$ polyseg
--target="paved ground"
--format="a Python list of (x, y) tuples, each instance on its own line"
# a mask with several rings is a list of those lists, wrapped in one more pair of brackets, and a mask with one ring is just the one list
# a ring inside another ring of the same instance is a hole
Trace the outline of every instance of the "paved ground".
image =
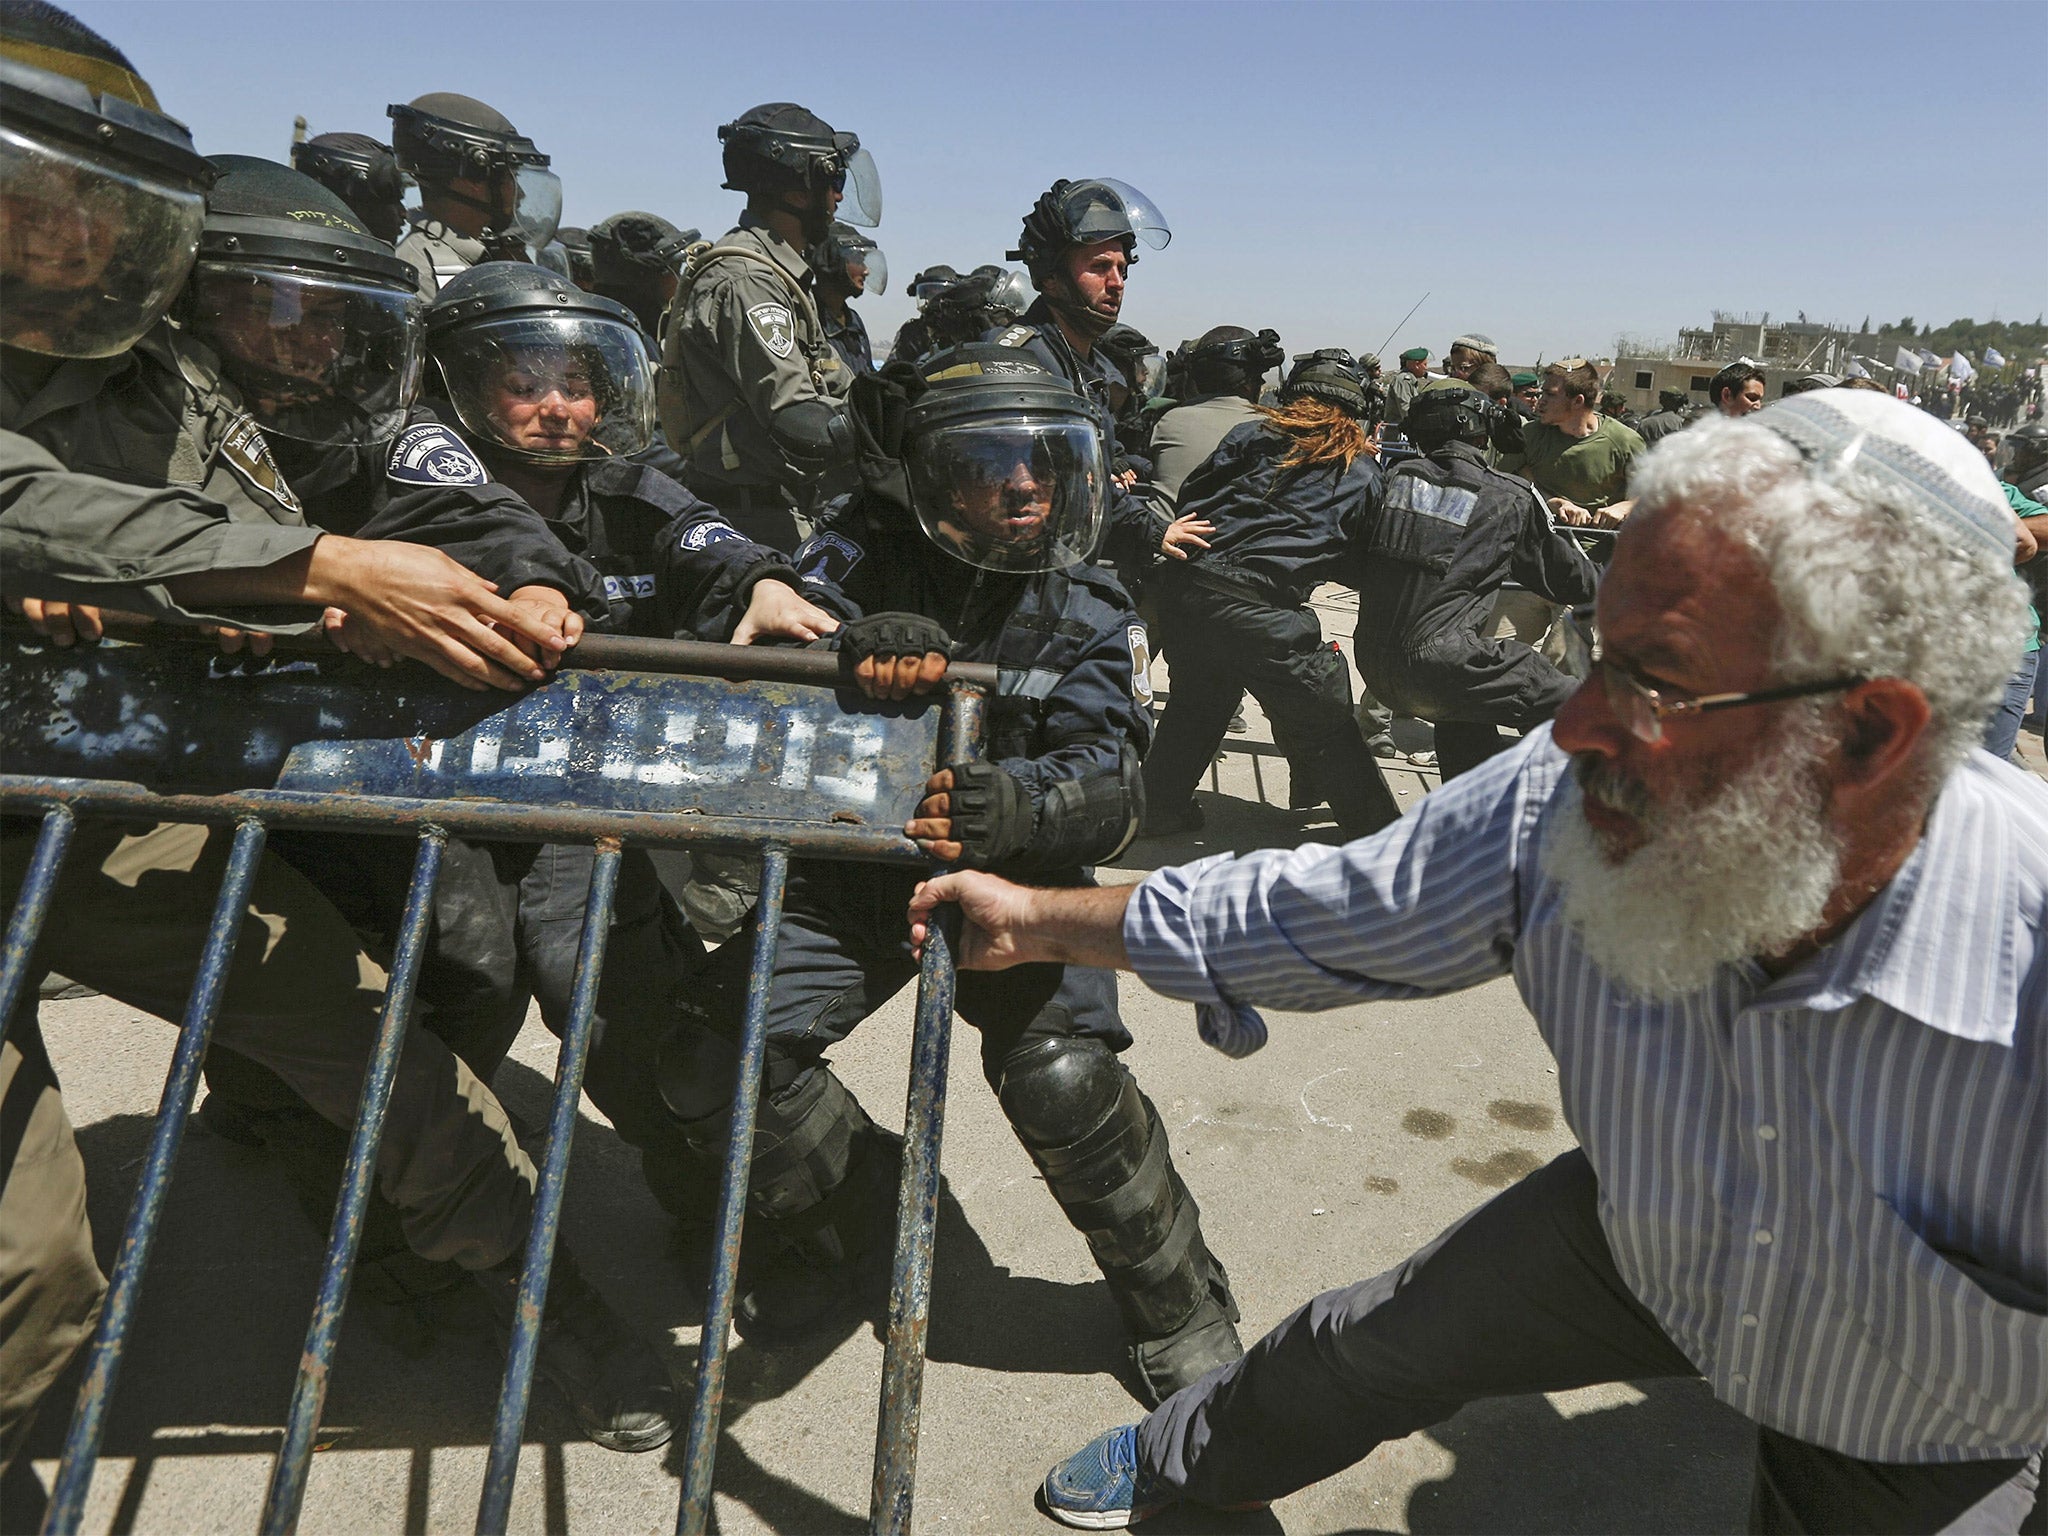
[[(1368, 1005), (1319, 1016), (1274, 1016), (1272, 1045), (1236, 1063), (1199, 1044), (1190, 1010), (1125, 983), (1125, 1008), (1138, 1042), (1129, 1059), (1171, 1128), (1176, 1155), (1244, 1304), (1248, 1338), (1314, 1292), (1382, 1269), (1503, 1185), (1572, 1145), (1558, 1115), (1554, 1072), (1514, 991), (1502, 982), (1444, 1002)], [(917, 1509), (919, 1531), (1050, 1531), (1031, 1495), (1050, 1462), (1138, 1410), (1121, 1376), (1119, 1327), (1104, 1288), (998, 1113), (969, 1046), (955, 1052)], [(272, 1167), (196, 1132), (184, 1151), (88, 1513), (89, 1530), (248, 1531), (256, 1520), (322, 1247)], [(1746, 1502), (1749, 1429), (1695, 1383), (1658, 1383), (1479, 1405), (1256, 1517), (1164, 1518), (1147, 1529), (1315, 1532), (1708, 1531), (1740, 1529)], [(389, 1314), (358, 1307), (348, 1319), (303, 1523), (308, 1533), (471, 1529), (499, 1373), (490, 1338), (457, 1317), (437, 1336), (410, 1334)], [(721, 1531), (836, 1532), (864, 1529), (880, 1342), (866, 1329), (794, 1354), (737, 1346), (718, 1472)], [(577, 1140), (566, 1232), (595, 1279), (689, 1379), (706, 1256), (677, 1250), (624, 1149), (601, 1119), (586, 1115)], [(44, 1006), (45, 1028), (91, 1174), (93, 1225), (108, 1263), (130, 1195), (173, 1033), (98, 998)], [(514, 1528), (635, 1532), (669, 1529), (679, 1488), (673, 1451), (632, 1459), (590, 1447), (542, 1388), (527, 1433)], [(1286, 809), (1284, 764), (1236, 749), (1225, 756), (1203, 834), (1137, 844), (1116, 879), (1198, 854), (1334, 836), (1328, 824)], [(900, 998), (834, 1059), (877, 1118), (900, 1123), (910, 1009)], [(500, 1078), (502, 1096), (529, 1124), (543, 1121), (555, 1045), (534, 1022)], [(35, 1468), (49, 1479), (68, 1410), (68, 1383), (31, 1442)], [(1390, 777), (1411, 801), (1434, 780), (1405, 770)], [(0, 1515), (5, 1531), (33, 1527), (19, 1505)], [(2023, 738), (2041, 770), (2039, 737)]]

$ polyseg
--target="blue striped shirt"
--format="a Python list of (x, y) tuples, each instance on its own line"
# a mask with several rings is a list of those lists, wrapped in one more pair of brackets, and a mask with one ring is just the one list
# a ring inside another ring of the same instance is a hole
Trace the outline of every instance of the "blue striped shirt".
[(1131, 901), (1124, 934), (1136, 972), (1157, 991), (1244, 1018), (1253, 1004), (1294, 1011), (1444, 994), (1511, 972), (1557, 1061), (1565, 1115), (1599, 1175), (1601, 1219), (1621, 1275), (1728, 1406), (1793, 1437), (1869, 1461), (1928, 1462), (2028, 1456), (2048, 1441), (2048, 951), (2048, 793), (2038, 781), (1977, 751), (1944, 785), (1922, 839), (1899, 872), (1836, 941), (1776, 981), (1753, 963), (1723, 967), (1711, 985), (1676, 1002), (1644, 1002), (1602, 974), (1582, 953), (1537, 855), (1548, 818), (1575, 812), (1578, 790), (1547, 728), (1437, 793), (1389, 829), (1356, 843), (1212, 858), (1150, 876)]

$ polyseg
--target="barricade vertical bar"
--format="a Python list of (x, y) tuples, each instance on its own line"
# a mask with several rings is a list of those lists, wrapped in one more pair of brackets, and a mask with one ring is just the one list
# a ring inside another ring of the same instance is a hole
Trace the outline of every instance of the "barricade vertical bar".
[(385, 998), (379, 1032), (366, 1074), (315, 1304), (260, 1527), (265, 1536), (282, 1536), (296, 1529), (305, 1490), (312, 1449), (331, 1374), (331, 1364), (346, 1303), (397, 1066), (408, 1028), (446, 840), (446, 832), (431, 825), (422, 831)]
[[(958, 908), (947, 906), (934, 915), (922, 953), (905, 1128), (897, 1237), (876, 1435), (870, 1518), (871, 1532), (906, 1536), (911, 1520), (940, 1175), (940, 1160), (956, 981), (955, 956), (959, 930)], [(946, 764), (980, 757), (987, 693), (976, 686), (951, 682), (940, 758)]]
[(700, 1344), (696, 1387), (684, 1450), (684, 1481), (676, 1528), (680, 1536), (702, 1536), (708, 1526), (730, 1330), (764, 1062), (768, 1004), (788, 869), (788, 850), (774, 846), (765, 850), (741, 1047), (736, 1072), (729, 1139), (718, 1209), (718, 1236)]
[(45, 814), (0, 950), (0, 1029), (11, 1020), (26, 986), (31, 958), (54, 895), (57, 881), (77, 821), (68, 807), (59, 806)]
[(77, 1530), (104, 1431), (104, 1423), (134, 1317), (146, 1266), (193, 1101), (199, 1076), (265, 842), (264, 826), (253, 818), (238, 824), (187, 1004), (134, 1201), (117, 1256), (42, 1530), (64, 1536)]
[(480, 1502), (477, 1529), (481, 1536), (504, 1536), (536, 1361), (550, 1272), (558, 1236), (570, 1154), (591, 1041), (596, 999), (611, 925), (622, 849), (617, 839), (604, 838), (597, 845), (568, 1019), (561, 1041), (549, 1135), (539, 1177), (493, 1438)]

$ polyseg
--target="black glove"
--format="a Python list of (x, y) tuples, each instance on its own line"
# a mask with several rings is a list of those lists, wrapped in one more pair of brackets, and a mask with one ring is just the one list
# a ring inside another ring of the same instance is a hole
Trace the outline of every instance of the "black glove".
[(1035, 811), (1026, 787), (1004, 768), (988, 762), (974, 761), (950, 765), (954, 785), (949, 794), (952, 839), (963, 846), (958, 863), (969, 867), (987, 868), (1023, 850), (1029, 844), (1035, 827)]
[(859, 663), (870, 658), (893, 659), (904, 656), (921, 656), (933, 652), (950, 656), (952, 643), (945, 629), (935, 621), (918, 614), (905, 612), (884, 612), (849, 621), (840, 631), (840, 653), (849, 676)]

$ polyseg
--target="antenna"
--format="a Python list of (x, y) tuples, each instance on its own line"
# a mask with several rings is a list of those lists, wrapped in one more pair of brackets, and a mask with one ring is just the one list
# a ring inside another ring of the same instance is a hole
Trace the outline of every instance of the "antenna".
[(1391, 342), (1398, 334), (1400, 330), (1427, 299), (1430, 295), (1430, 291), (1425, 291), (1385, 340), (1379, 349), (1376, 349), (1376, 355), (1384, 354)]

